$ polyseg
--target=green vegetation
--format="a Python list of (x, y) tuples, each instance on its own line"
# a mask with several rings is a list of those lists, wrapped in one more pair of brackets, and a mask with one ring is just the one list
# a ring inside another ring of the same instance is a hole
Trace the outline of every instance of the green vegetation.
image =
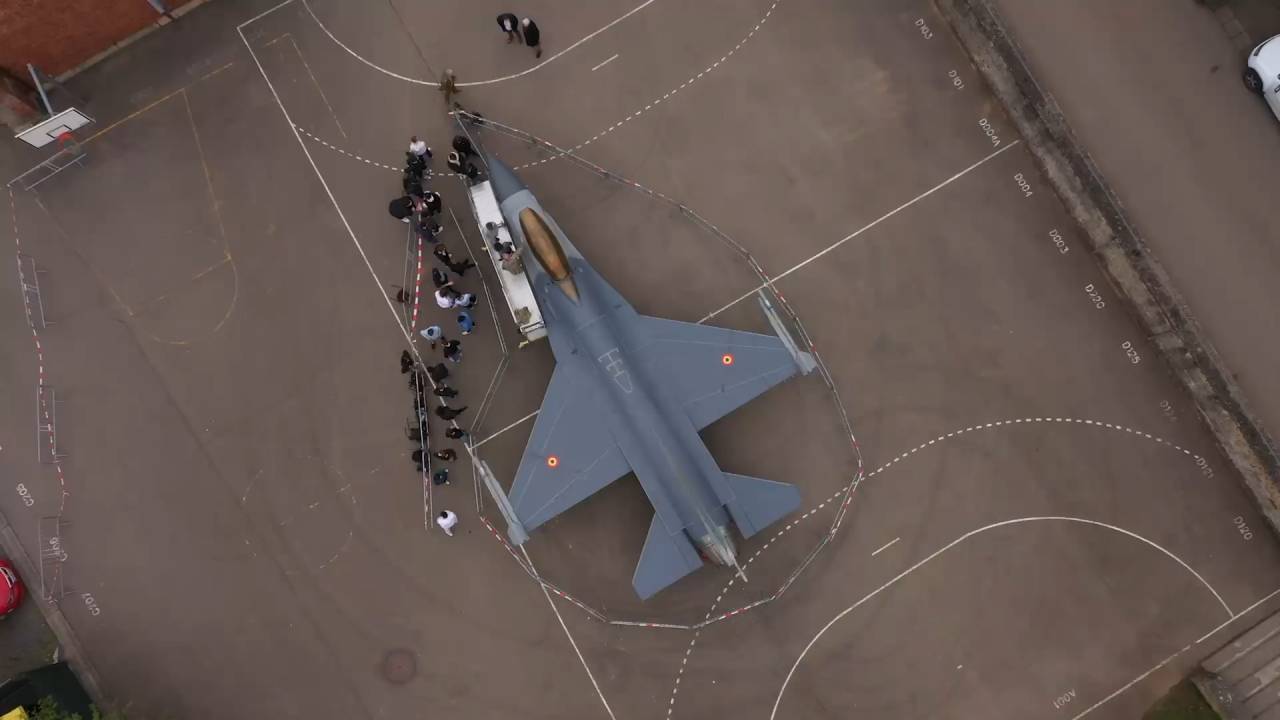
[(35, 713), (31, 716), (33, 720), (126, 720), (121, 713), (113, 712), (103, 715), (94, 707), (91, 718), (87, 719), (82, 718), (78, 713), (68, 713), (63, 711), (56, 700), (51, 697), (45, 697), (38, 704)]
[(1143, 716), (1143, 720), (1221, 720), (1214, 711), (1206, 702), (1190, 680), (1184, 680), (1172, 688), (1165, 696), (1151, 707)]

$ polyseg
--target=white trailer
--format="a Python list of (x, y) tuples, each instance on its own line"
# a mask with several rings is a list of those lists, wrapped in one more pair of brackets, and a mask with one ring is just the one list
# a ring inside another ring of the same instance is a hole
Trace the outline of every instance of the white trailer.
[(494, 242), (512, 244), (512, 239), (501, 212), (495, 195), (488, 180), (470, 185), (468, 193), (473, 216), (477, 224), (484, 242), (484, 251), (492, 262), (514, 322), (527, 343), (546, 337), (547, 333), (540, 310), (525, 272), (513, 273), (503, 267), (499, 255), (493, 246)]

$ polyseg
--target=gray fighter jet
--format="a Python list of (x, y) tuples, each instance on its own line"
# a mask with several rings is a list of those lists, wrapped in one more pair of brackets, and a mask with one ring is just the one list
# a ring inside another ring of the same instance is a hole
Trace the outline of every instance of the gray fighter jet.
[(557, 363), (505, 505), (512, 540), (519, 544), (536, 528), (628, 473), (635, 473), (655, 511), (633, 578), (634, 591), (645, 600), (703, 565), (703, 558), (738, 569), (735, 543), (728, 526), (731, 520), (746, 539), (798, 508), (801, 500), (796, 486), (722, 471), (698, 435), (700, 430), (797, 373), (808, 374), (815, 366), (812, 356), (799, 350), (762, 294), (761, 299), (778, 337), (641, 315), (593, 269), (523, 183), (499, 160), (486, 156), (491, 184), (509, 231), (523, 257)]

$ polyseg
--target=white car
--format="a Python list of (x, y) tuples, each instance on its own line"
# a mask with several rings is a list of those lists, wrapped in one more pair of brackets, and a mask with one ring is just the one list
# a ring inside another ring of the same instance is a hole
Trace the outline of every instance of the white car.
[(1274, 114), (1280, 119), (1280, 35), (1276, 35), (1261, 43), (1249, 54), (1243, 76), (1244, 83), (1247, 88), (1263, 97)]

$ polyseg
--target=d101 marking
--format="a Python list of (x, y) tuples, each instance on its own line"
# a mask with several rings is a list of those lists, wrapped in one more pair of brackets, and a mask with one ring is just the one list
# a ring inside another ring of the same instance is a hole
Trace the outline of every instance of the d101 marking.
[(923, 38), (929, 40), (933, 38), (933, 34), (926, 22), (924, 18), (919, 18), (914, 23)]

